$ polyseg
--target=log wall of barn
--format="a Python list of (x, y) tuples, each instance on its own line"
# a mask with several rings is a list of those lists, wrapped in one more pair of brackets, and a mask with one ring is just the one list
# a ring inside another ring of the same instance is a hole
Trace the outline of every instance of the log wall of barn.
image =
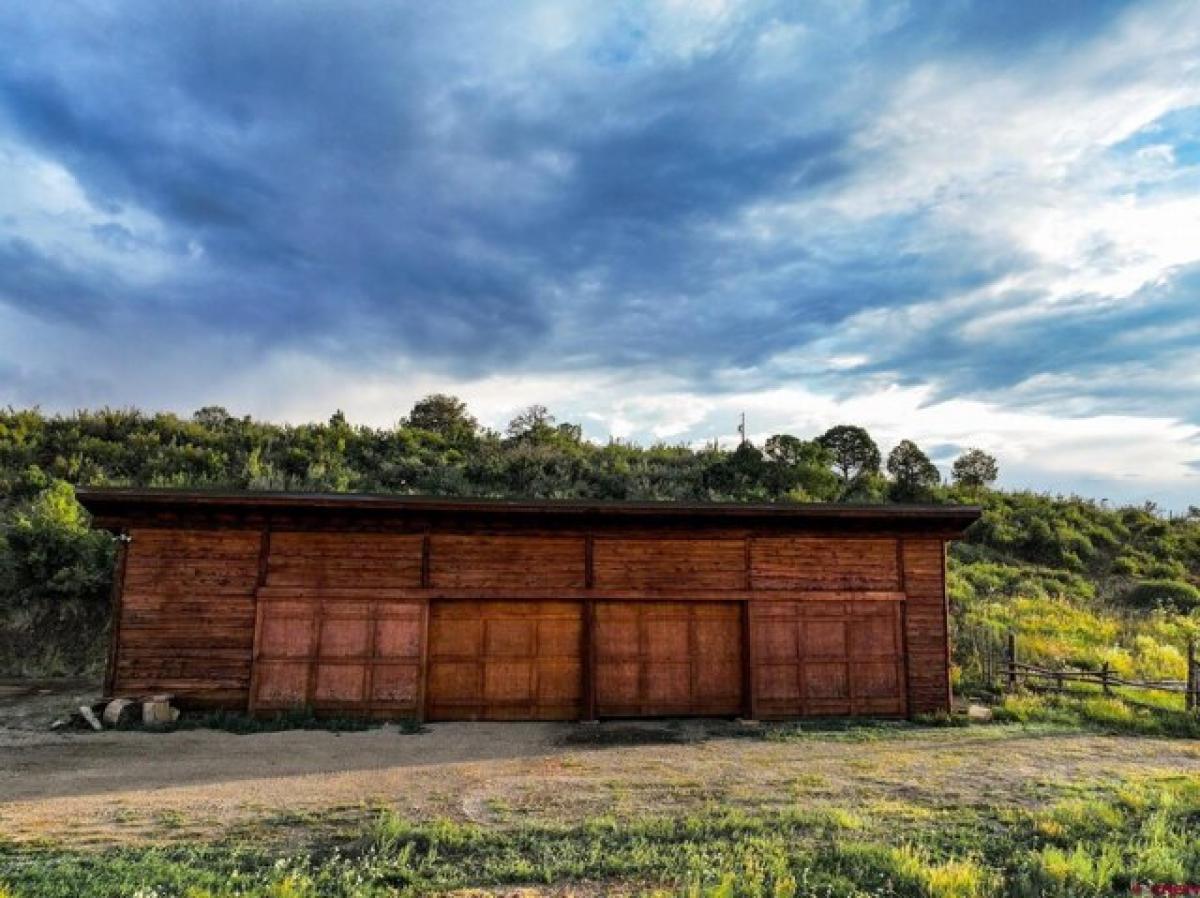
[[(110, 683), (113, 694), (170, 692), (194, 703), (269, 710), (296, 705), (381, 715), (453, 716), (458, 708), (472, 716), (521, 716), (521, 708), (554, 717), (685, 713), (742, 714), (765, 717), (841, 714), (909, 715), (947, 710), (950, 701), (943, 538), (722, 530), (710, 534), (629, 530), (500, 532), (478, 531), (377, 532), (137, 528), (130, 533)], [(527, 613), (533, 602), (554, 602), (544, 619)], [(714, 603), (710, 612), (689, 611), (694, 602)], [(554, 681), (574, 675), (578, 687)]]

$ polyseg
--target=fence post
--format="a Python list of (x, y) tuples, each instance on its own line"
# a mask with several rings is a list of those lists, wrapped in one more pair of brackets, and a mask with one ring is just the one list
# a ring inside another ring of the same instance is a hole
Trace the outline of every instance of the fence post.
[(1200, 674), (1197, 669), (1195, 638), (1188, 639), (1187, 652), (1187, 673), (1185, 699), (1185, 706), (1188, 711), (1197, 711), (1200, 688)]
[(1102, 684), (1102, 690), (1104, 695), (1108, 696), (1112, 694), (1109, 680), (1110, 676), (1110, 663), (1106, 661), (1102, 664), (1101, 670)]
[(983, 631), (984, 635), (980, 638), (983, 642), (983, 648), (981, 654), (983, 669), (982, 673), (983, 679), (989, 691), (994, 689), (996, 685), (995, 678), (995, 642), (990, 633)]
[(1016, 673), (1017, 656), (1015, 632), (1010, 630), (1007, 635), (1006, 653), (1007, 671), (1007, 692), (1014, 692), (1016, 688), (1017, 672)]

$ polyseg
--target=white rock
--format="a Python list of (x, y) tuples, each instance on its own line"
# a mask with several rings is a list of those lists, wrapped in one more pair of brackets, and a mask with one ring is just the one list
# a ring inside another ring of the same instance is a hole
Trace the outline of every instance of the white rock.
[(103, 720), (104, 724), (111, 727), (115, 727), (128, 721), (131, 711), (126, 711), (132, 703), (130, 699), (118, 698), (109, 702), (105, 708), (103, 714)]
[(142, 722), (147, 725), (159, 725), (172, 722), (177, 719), (179, 713), (177, 709), (172, 708), (168, 700), (162, 700), (157, 697), (142, 703)]
[(989, 721), (993, 719), (993, 710), (989, 707), (977, 704), (970, 704), (967, 710), (967, 716), (969, 720), (982, 721)]

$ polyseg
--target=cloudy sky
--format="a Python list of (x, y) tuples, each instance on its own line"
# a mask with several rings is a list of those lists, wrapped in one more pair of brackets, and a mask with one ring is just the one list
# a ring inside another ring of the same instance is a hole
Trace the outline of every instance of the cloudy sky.
[(518, 407), (538, 400), (597, 439), (731, 441), (741, 411), (755, 439), (780, 430), (807, 437), (841, 421), (866, 424), (884, 447), (914, 437), (945, 467), (962, 446), (981, 446), (1000, 456), (1005, 484), (1184, 508), (1200, 501), (1200, 6), (1194, 3), (1037, 2), (621, 3), (90, 2), (3, 4), (0, 15), (0, 402), (61, 411), (103, 404), (189, 411), (206, 403), (284, 421), (323, 419), (340, 406), (356, 421), (386, 426), (432, 389), (460, 393), (484, 422), (500, 427)]

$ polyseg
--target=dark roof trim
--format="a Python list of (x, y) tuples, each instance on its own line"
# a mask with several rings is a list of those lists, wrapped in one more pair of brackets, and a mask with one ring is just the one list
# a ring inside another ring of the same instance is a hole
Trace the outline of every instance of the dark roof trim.
[(160, 489), (108, 489), (80, 488), (76, 497), (91, 513), (119, 519), (123, 510), (172, 509), (245, 510), (310, 510), (471, 513), (516, 515), (591, 516), (620, 518), (635, 517), (750, 518), (784, 520), (876, 521), (881, 523), (920, 522), (962, 530), (981, 517), (979, 506), (953, 505), (867, 505), (820, 503), (794, 504), (600, 501), (596, 500), (549, 500), (431, 497), (427, 496), (246, 491), (231, 492)]

